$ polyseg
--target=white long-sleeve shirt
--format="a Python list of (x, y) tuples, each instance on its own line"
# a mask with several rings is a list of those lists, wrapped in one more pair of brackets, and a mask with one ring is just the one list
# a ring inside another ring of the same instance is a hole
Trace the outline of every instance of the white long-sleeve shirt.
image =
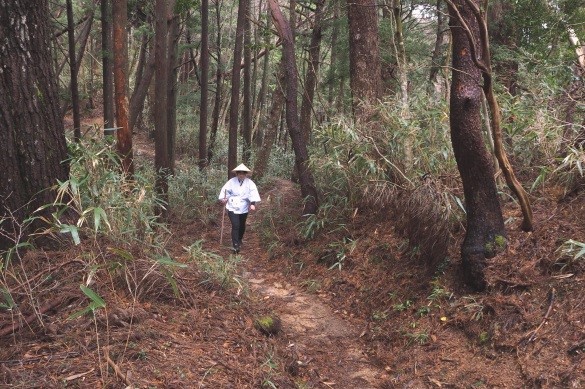
[(221, 200), (227, 197), (226, 209), (236, 214), (249, 213), (249, 207), (251, 202), (260, 202), (261, 200), (255, 183), (250, 179), (246, 177), (241, 183), (236, 176), (228, 180), (221, 190), (218, 199)]

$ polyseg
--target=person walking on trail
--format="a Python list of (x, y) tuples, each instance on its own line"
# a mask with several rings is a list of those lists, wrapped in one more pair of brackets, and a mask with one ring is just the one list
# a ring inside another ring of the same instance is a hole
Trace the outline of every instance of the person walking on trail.
[(231, 231), (232, 249), (233, 253), (239, 253), (246, 228), (246, 221), (249, 210), (254, 211), (256, 203), (261, 201), (256, 185), (251, 179), (246, 176), (252, 171), (243, 164), (241, 164), (231, 171), (235, 172), (236, 176), (228, 180), (222, 188), (218, 198), (221, 203), (225, 204), (232, 227)]

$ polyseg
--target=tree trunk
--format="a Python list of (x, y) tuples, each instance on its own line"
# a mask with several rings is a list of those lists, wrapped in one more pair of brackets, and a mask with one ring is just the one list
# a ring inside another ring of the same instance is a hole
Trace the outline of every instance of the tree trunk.
[(381, 93), (381, 69), (378, 38), (378, 19), (375, 0), (347, 0), (347, 7), (349, 26), (349, 48), (350, 70), (350, 84), (352, 95), (352, 107), (356, 120), (367, 120), (371, 115), (370, 107), (376, 103)]
[(144, 108), (145, 100), (155, 72), (155, 56), (152, 51), (148, 54), (148, 58), (142, 72), (136, 76), (136, 85), (130, 99), (129, 116), (129, 127), (132, 132)]
[(129, 104), (127, 91), (128, 87), (128, 38), (126, 30), (126, 26), (128, 22), (127, 15), (127, 0), (116, 0), (113, 5), (113, 27), (114, 69), (114, 83), (116, 108), (117, 140), (116, 146), (121, 159), (122, 171), (131, 179), (134, 173), (132, 142), (132, 134), (129, 124), (128, 116)]
[[(442, 58), (444, 57), (445, 46), (443, 42), (445, 33), (445, 21), (444, 12), (441, 8), (442, 0), (437, 0), (436, 6), (437, 26), (435, 40), (435, 44), (431, 59), (431, 64), (429, 78), (428, 93), (430, 94), (438, 88), (437, 79), (443, 62)], [(441, 96), (440, 89), (436, 95)]]
[(262, 146), (264, 134), (264, 128), (259, 126), (263, 114), (265, 102), (265, 96), (267, 93), (267, 87), (269, 72), (269, 45), (270, 41), (268, 37), (267, 37), (265, 42), (266, 46), (266, 55), (264, 56), (261, 83), (256, 102), (255, 110), (256, 110), (255, 116), (254, 133), (254, 143), (258, 148)]
[(228, 165), (227, 174), (228, 178), (233, 176), (232, 169), (236, 167), (237, 163), (237, 145), (239, 109), (240, 79), (240, 66), (242, 55), (244, 28), (244, 20), (246, 8), (245, 5), (247, 0), (239, 0), (238, 5), (238, 12), (236, 30), (231, 81), (231, 96), (230, 103), (229, 126), (228, 157)]
[[(397, 63), (398, 67), (398, 75), (400, 87), (400, 92), (401, 118), (403, 122), (413, 126), (410, 122), (410, 112), (408, 92), (408, 81), (407, 62), (402, 23), (402, 5), (400, 0), (392, 0), (392, 13), (395, 26), (394, 43), (395, 41)], [(415, 139), (415, 130), (408, 132), (404, 140), (404, 166), (406, 170), (410, 170), (414, 164), (414, 155), (413, 146)]]
[(494, 178), (493, 164), (482, 138), (480, 113), (482, 93), (481, 84), (481, 73), (471, 55), (470, 43), (456, 14), (456, 8), (473, 33), (478, 37), (479, 27), (466, 0), (456, 0), (449, 6), (450, 24), (453, 42), (452, 56), (453, 64), (450, 106), (450, 121), (452, 142), (455, 156), (463, 184), (467, 215), (467, 230), (461, 251), (463, 266), (467, 280), (476, 290), (483, 290), (486, 286), (484, 270), (487, 259), (493, 257), (506, 246), (506, 233)]
[(212, 113), (212, 123), (208, 148), (207, 153), (207, 163), (210, 164), (212, 160), (216, 137), (219, 125), (219, 121), (221, 106), (221, 101), (222, 79), (223, 75), (222, 68), (221, 43), (221, 28), (220, 9), (219, 2), (215, 2), (217, 35), (216, 36), (217, 60), (215, 82), (216, 88), (213, 112)]
[(269, 0), (270, 11), (279, 35), (283, 42), (283, 56), (284, 68), (286, 79), (286, 122), (291, 139), (295, 156), (295, 166), (298, 172), (302, 195), (305, 200), (303, 214), (313, 214), (317, 212), (318, 208), (318, 196), (312, 173), (309, 168), (309, 159), (306, 142), (305, 144), (300, 128), (297, 105), (297, 93), (298, 89), (297, 70), (295, 60), (295, 55), (292, 32), (290, 26), (285, 20), (280, 9), (275, 0)]
[[(167, 100), (168, 94), (167, 85), (168, 81), (167, 36), (168, 29), (167, 22), (168, 13), (166, 0), (156, 0), (155, 7), (155, 63), (154, 108), (155, 116), (154, 120), (155, 128), (155, 170), (157, 176), (155, 186), (156, 192), (160, 200), (168, 205), (168, 176), (170, 168), (167, 140), (168, 140), (167, 127)], [(155, 210), (156, 214), (161, 218), (165, 219), (168, 214), (168, 207), (161, 206)]]
[(251, 154), (252, 126), (252, 116), (251, 111), (252, 107), (251, 90), (251, 43), (250, 18), (251, 0), (245, 0), (244, 34), (243, 41), (244, 58), (243, 81), (243, 92), (242, 133), (243, 137), (242, 160), (245, 164), (250, 162)]
[[(93, 25), (93, 11), (90, 11), (87, 18), (82, 18), (86, 21), (81, 31), (78, 38), (74, 40), (75, 45), (79, 42), (79, 47), (75, 56), (76, 59), (74, 69), (71, 73), (73, 75), (79, 79), (79, 73), (81, 64), (89, 38), (92, 25)], [(64, 105), (62, 108), (62, 115), (64, 116), (69, 109), (69, 105)], [(67, 57), (63, 63), (63, 66), (70, 61)], [(60, 68), (58, 77), (60, 76), (61, 68)], [(69, 85), (69, 90), (71, 90), (71, 85)]]
[(68, 33), (69, 59), (71, 77), (70, 82), (71, 99), (73, 115), (74, 138), (76, 142), (79, 142), (81, 137), (81, 123), (79, 101), (78, 79), (76, 70), (77, 66), (76, 57), (73, 13), (72, 0), (67, 0), (66, 5), (67, 11)]
[(265, 132), (262, 144), (258, 152), (254, 166), (254, 176), (256, 180), (258, 180), (263, 177), (266, 171), (272, 148), (276, 139), (280, 122), (280, 118), (284, 104), (285, 98), (283, 89), (286, 82), (284, 75), (284, 65), (281, 58), (280, 71), (277, 80), (277, 84), (272, 94), (272, 105), (269, 116), (266, 121)]
[[(333, 65), (338, 63), (338, 56), (337, 39), (339, 34), (339, 30), (338, 23), (333, 23), (331, 38), (331, 46), (330, 63), (328, 75), (328, 110), (329, 112), (333, 111), (333, 106), (335, 101), (334, 96), (335, 98), (334, 90), (336, 78), (336, 67)], [(334, 14), (333, 17), (334, 20), (338, 20), (340, 15), (339, 2), (335, 1), (332, 5)]]
[(167, 86), (168, 90), (167, 105), (167, 142), (169, 165), (169, 175), (174, 175), (175, 169), (175, 161), (176, 121), (177, 89), (178, 65), (178, 44), (180, 36), (179, 14), (174, 14), (175, 4), (175, 0), (173, 0), (168, 3), (170, 15), (170, 25), (168, 33), (168, 81)]
[(310, 44), (308, 49), (309, 55), (308, 68), (304, 85), (304, 92), (302, 100), (300, 119), (301, 130), (306, 143), (309, 143), (311, 132), (311, 120), (314, 109), (313, 104), (320, 61), (320, 52), (322, 33), (322, 18), (323, 14), (324, 0), (317, 0), (315, 11), (313, 27)]
[[(26, 238), (20, 230), (24, 219), (41, 206), (52, 203), (55, 193), (48, 189), (59, 181), (67, 181), (69, 174), (69, 165), (66, 161), (67, 149), (59, 104), (58, 91), (50, 50), (49, 17), (50, 13), (47, 0), (0, 2), (0, 56), (2, 67), (0, 74), (0, 134), (2, 140), (2, 152), (0, 156), (0, 208), (0, 223), (0, 252), (5, 250)], [(32, 224), (32, 230), (40, 226)]]
[[(509, 15), (514, 13), (514, 2), (507, 0), (491, 1), (488, 8), (490, 25), (490, 39), (493, 44), (505, 47), (509, 50), (515, 51), (518, 45), (520, 32), (516, 23), (511, 22)], [(507, 58), (494, 63), (498, 78), (512, 96), (517, 94), (518, 75), (519, 65), (518, 61), (507, 56)]]
[(80, 71), (82, 60), (86, 51), (87, 44), (89, 40), (90, 36), (90, 32), (92, 31), (93, 21), (93, 16), (94, 14), (93, 9), (88, 12), (89, 15), (86, 24), (82, 30), (78, 39), (79, 45), (76, 56), (76, 61), (75, 72), (78, 77)]
[(201, 89), (200, 108), (199, 135), (198, 163), (199, 169), (202, 170), (207, 166), (207, 132), (208, 110), (209, 69), (209, 0), (202, 0), (201, 7), (201, 23), (202, 27), (201, 36), (201, 62), (200, 66), (201, 70)]
[(113, 51), (112, 44), (111, 5), (110, 0), (101, 0), (101, 12), (102, 34), (102, 62), (103, 97), (104, 123), (104, 128), (109, 128), (114, 126), (114, 109), (113, 86), (113, 68), (112, 63)]

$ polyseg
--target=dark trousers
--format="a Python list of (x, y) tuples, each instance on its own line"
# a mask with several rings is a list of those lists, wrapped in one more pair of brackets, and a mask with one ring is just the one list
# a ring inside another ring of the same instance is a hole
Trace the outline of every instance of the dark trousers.
[(236, 214), (228, 210), (228, 215), (232, 226), (231, 233), (232, 244), (234, 248), (239, 248), (246, 229), (246, 220), (249, 213), (240, 214)]

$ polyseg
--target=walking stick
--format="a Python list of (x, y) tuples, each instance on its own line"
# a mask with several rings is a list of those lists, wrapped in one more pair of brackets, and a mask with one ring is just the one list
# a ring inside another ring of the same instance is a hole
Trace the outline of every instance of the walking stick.
[[(226, 208), (226, 204), (223, 204), (222, 202), (223, 208), (222, 219), (220, 237), (220, 246), (222, 246), (223, 237), (224, 225)], [(226, 193), (224, 198), (227, 198), (227, 193)]]

